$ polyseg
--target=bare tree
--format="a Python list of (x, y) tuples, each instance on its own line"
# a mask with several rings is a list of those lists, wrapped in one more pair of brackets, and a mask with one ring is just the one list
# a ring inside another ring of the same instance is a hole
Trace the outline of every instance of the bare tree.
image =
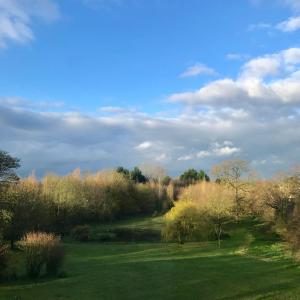
[(249, 164), (247, 161), (236, 158), (237, 159), (228, 160), (224, 161), (217, 165), (213, 166), (211, 173), (215, 178), (217, 182), (227, 185), (234, 190), (234, 198), (237, 211), (238, 216), (241, 211), (241, 202), (243, 198), (243, 193), (247, 192), (247, 188), (249, 180), (251, 174)]

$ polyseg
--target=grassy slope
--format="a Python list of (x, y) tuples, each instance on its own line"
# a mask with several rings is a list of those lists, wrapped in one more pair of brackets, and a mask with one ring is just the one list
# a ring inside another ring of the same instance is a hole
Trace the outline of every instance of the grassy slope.
[[(300, 268), (285, 257), (282, 244), (276, 241), (267, 241), (262, 239), (262, 235), (250, 230), (246, 223), (243, 227), (234, 229), (235, 233), (230, 240), (224, 241), (220, 250), (216, 247), (216, 243), (191, 243), (183, 245), (159, 243), (121, 244), (67, 244), (69, 254), (65, 268), (68, 274), (66, 278), (41, 281), (36, 283), (18, 282), (14, 284), (0, 284), (0, 299), (128, 299), (299, 299), (300, 291), (299, 279), (300, 275)], [(123, 222), (123, 226), (159, 226), (160, 218), (149, 220), (136, 220), (134, 225)], [(19, 295), (22, 298), (12, 298)]]

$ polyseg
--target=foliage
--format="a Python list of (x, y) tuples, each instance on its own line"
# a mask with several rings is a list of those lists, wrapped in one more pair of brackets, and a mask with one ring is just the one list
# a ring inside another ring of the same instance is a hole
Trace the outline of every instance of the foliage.
[(219, 246), (224, 230), (223, 228), (225, 223), (232, 219), (232, 213), (234, 205), (232, 193), (224, 187), (214, 183), (207, 183), (203, 182), (198, 184), (187, 187), (182, 193), (180, 199), (166, 216), (166, 226), (164, 230), (164, 235), (167, 240), (176, 239), (178, 242), (183, 243), (183, 241), (197, 238), (207, 238), (213, 232), (218, 240)]
[(147, 179), (140, 169), (138, 167), (134, 167), (134, 168), (130, 173), (130, 179), (134, 181), (136, 183), (143, 183), (147, 182)]
[(130, 171), (127, 169), (121, 166), (116, 168), (116, 172), (124, 175), (125, 177), (130, 178)]
[(60, 270), (61, 269), (64, 262), (65, 256), (65, 250), (59, 238), (53, 236), (49, 241), (47, 246), (46, 259), (45, 257), (46, 273), (49, 275), (57, 275)]
[(8, 247), (6, 245), (2, 245), (0, 242), (0, 279), (3, 276), (7, 266), (8, 260)]
[(81, 175), (78, 169), (66, 176), (59, 176), (52, 174), (47, 175), (39, 182), (33, 175), (9, 185), (6, 190), (1, 193), (2, 197), (0, 201), (0, 223), (5, 239), (10, 240), (13, 249), (15, 241), (19, 240), (25, 233), (32, 231), (49, 231), (64, 235), (69, 234), (70, 230), (77, 225), (97, 223), (122, 219), (142, 214), (156, 214), (166, 210), (170, 207), (171, 203), (166, 192), (166, 188), (154, 182), (136, 183), (119, 173), (110, 171)]
[(60, 243), (60, 239), (53, 234), (51, 234), (40, 232), (32, 232), (26, 234), (19, 243), (21, 247), (25, 252), (26, 268), (27, 275), (31, 278), (35, 278), (39, 277), (44, 266), (46, 267), (46, 272), (49, 274), (56, 274), (63, 263), (64, 253), (63, 249)]
[(183, 173), (180, 177), (180, 180), (186, 185), (192, 184), (197, 182), (200, 181), (204, 181), (209, 182), (210, 180), (209, 176), (208, 176), (204, 170), (200, 170), (198, 173), (195, 169), (189, 169)]
[(86, 242), (90, 240), (91, 238), (91, 230), (90, 226), (86, 225), (79, 225), (75, 227), (71, 230), (71, 236), (74, 240), (82, 242)]
[(0, 184), (3, 184), (13, 182), (17, 180), (18, 180), (18, 176), (16, 175), (15, 170), (16, 169), (20, 167), (20, 159), (10, 156), (7, 152), (0, 150)]
[(236, 214), (237, 217), (241, 216), (244, 212), (243, 210), (245, 204), (243, 203), (247, 189), (250, 180), (249, 176), (251, 175), (249, 164), (247, 161), (236, 158), (237, 159), (226, 160), (218, 164), (213, 167), (211, 173), (215, 178), (217, 183), (226, 185), (234, 191), (234, 195)]
[(167, 213), (165, 217), (166, 223), (164, 228), (162, 232), (163, 237), (168, 241), (175, 240), (181, 244), (189, 240), (193, 240), (198, 232), (207, 232), (207, 227), (205, 226), (203, 231), (201, 231), (201, 225), (206, 225), (203, 221), (204, 219), (199, 214), (196, 204), (189, 201), (180, 201), (175, 203), (175, 206)]

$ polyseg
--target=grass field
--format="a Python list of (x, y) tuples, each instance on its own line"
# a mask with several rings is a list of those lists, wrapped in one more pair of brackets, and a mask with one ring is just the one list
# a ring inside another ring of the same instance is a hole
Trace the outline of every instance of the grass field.
[[(190, 243), (182, 245), (167, 243), (112, 243), (108, 244), (92, 243), (83, 244), (75, 243), (66, 243), (68, 255), (65, 267), (66, 274), (63, 278), (51, 279), (41, 279), (34, 283), (20, 280), (14, 283), (0, 284), (0, 299), (29, 300), (43, 299), (135, 299), (300, 299), (300, 268), (292, 261), (284, 250), (283, 244), (270, 236), (262, 235), (259, 231), (251, 230), (247, 225), (232, 229), (232, 237), (222, 243), (222, 247), (218, 250), (216, 242)], [(157, 218), (150, 220), (135, 220), (134, 224), (124, 222), (122, 226), (142, 226), (146, 227), (159, 226), (161, 219)]]

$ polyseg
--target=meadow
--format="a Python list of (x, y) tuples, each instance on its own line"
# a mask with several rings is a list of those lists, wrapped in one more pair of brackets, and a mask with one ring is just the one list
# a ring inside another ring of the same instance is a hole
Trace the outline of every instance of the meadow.
[[(14, 282), (0, 284), (0, 299), (31, 299), (148, 299), (299, 299), (300, 288), (298, 279), (300, 275), (300, 268), (291, 258), (283, 243), (273, 234), (265, 232), (263, 223), (253, 219), (240, 223), (234, 223), (227, 225), (232, 238), (223, 241), (220, 250), (216, 241), (206, 242), (194, 242), (183, 244), (159, 242), (147, 243), (100, 243), (96, 242), (84, 243), (65, 242), (67, 250), (67, 257), (63, 275), (58, 278), (41, 278), (33, 282), (26, 279), (20, 279)], [(162, 217), (154, 218), (139, 218), (114, 224), (113, 226), (148, 229), (153, 228), (157, 231), (162, 223)], [(98, 227), (94, 230), (102, 230)], [(111, 226), (107, 224), (105, 228)]]

